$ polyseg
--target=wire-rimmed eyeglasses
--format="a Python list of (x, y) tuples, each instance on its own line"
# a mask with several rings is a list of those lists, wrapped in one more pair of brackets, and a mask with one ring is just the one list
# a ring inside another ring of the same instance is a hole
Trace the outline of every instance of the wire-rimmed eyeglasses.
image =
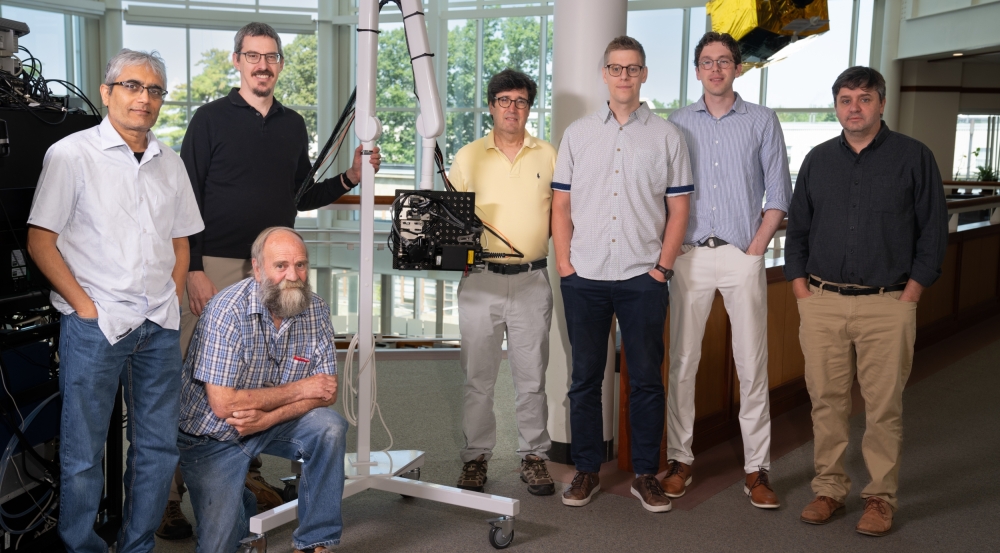
[(281, 54), (273, 53), (262, 54), (257, 52), (236, 52), (237, 55), (243, 55), (245, 60), (249, 63), (254, 64), (259, 62), (262, 55), (267, 63), (273, 65), (278, 64), (281, 59)]
[(151, 99), (163, 99), (166, 95), (169, 92), (158, 85), (146, 86), (137, 81), (129, 80), (110, 83), (107, 83), (108, 87), (116, 85), (120, 86), (127, 92), (134, 95), (141, 94), (141, 90), (146, 90)]
[(695, 63), (702, 69), (707, 71), (712, 69), (713, 65), (717, 65), (721, 70), (726, 70), (735, 65), (733, 60), (727, 58), (719, 59), (718, 60), (704, 59)]

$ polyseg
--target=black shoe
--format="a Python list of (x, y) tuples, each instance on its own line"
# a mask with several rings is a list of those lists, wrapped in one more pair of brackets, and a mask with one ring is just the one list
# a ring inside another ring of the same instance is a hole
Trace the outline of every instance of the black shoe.
[(193, 535), (193, 530), (191, 525), (183, 513), (180, 508), (180, 501), (168, 501), (167, 505), (162, 517), (161, 524), (155, 532), (156, 537), (166, 540), (179, 540), (188, 538)]
[(485, 455), (481, 455), (474, 460), (467, 462), (463, 465), (462, 474), (459, 479), (457, 485), (458, 488), (479, 492), (483, 492), (485, 484), (487, 480), (487, 467), (488, 463), (485, 459)]
[(528, 492), (534, 495), (553, 495), (555, 490), (554, 481), (548, 471), (544, 460), (537, 456), (528, 454), (522, 461), (520, 469), (520, 476), (522, 481), (528, 484)]

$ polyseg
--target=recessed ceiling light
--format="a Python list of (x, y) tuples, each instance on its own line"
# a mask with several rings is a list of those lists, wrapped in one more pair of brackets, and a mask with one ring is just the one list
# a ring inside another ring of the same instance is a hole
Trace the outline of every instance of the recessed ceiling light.
[(957, 52), (952, 54), (955, 57), (959, 57), (965, 55), (961, 52)]

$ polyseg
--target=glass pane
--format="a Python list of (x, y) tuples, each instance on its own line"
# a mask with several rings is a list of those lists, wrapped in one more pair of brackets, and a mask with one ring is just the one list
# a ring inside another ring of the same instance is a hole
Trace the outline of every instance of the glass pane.
[(670, 9), (668, 10), (645, 10), (628, 12), (627, 21), (628, 34), (643, 44), (646, 54), (646, 64), (649, 69), (647, 81), (642, 85), (641, 92), (642, 99), (653, 109), (675, 109), (679, 107), (680, 75), (680, 66), (682, 54), (683, 9)]
[(872, 34), (873, 16), (873, 8), (874, 0), (860, 0), (860, 5), (858, 29), (856, 57), (854, 65), (870, 66), (870, 59)]
[(191, 85), (190, 100), (196, 103), (205, 103), (228, 95), (232, 88), (240, 86), (240, 77), (232, 63), (232, 55), (234, 47), (233, 40), (235, 33), (231, 31), (191, 29), (190, 34)]
[(710, 24), (707, 17), (705, 7), (690, 8), (690, 32), (688, 48), (688, 57), (689, 61), (687, 91), (687, 103), (694, 103), (703, 95), (703, 88), (701, 84), (697, 79), (694, 72), (695, 68), (694, 63), (694, 51), (696, 46), (706, 31), (711, 30)]
[(414, 85), (412, 68), (402, 23), (387, 23), (380, 26), (378, 50), (378, 84), (376, 94), (376, 107), (416, 107), (416, 101), (413, 91)]
[(169, 93), (166, 99), (172, 102), (184, 102), (188, 100), (187, 83), (188, 76), (185, 29), (175, 28), (129, 25), (123, 23), (123, 46), (130, 49), (145, 51), (157, 50), (164, 60), (167, 72), (167, 87)]
[(475, 114), (470, 112), (451, 112), (447, 114), (447, 128), (445, 136), (445, 147), (446, 165), (450, 166), (454, 159), (455, 155), (461, 147), (475, 140)]
[(474, 107), (475, 95), (475, 79), (477, 74), (476, 61), (476, 45), (477, 41), (476, 24), (475, 20), (453, 20), (448, 22), (448, 58), (447, 107)]
[(829, 0), (830, 30), (820, 36), (813, 38), (798, 51), (786, 59), (769, 66), (768, 79), (767, 106), (777, 108), (833, 107), (833, 99), (831, 88), (838, 74), (849, 66), (850, 31), (853, 5), (851, 0)]
[(161, 109), (156, 124), (152, 129), (155, 136), (176, 152), (179, 153), (187, 126), (187, 104), (164, 104)]
[[(22, 51), (16, 55), (24, 63), (24, 71), (41, 76), (46, 79), (67, 79), (66, 50), (65, 38), (66, 34), (65, 19), (62, 14), (8, 6), (2, 6), (2, 17), (27, 24), (31, 33), (17, 39), (18, 45), (31, 53)], [(65, 95), (65, 88), (53, 82), (50, 86), (54, 94)], [(90, 100), (100, 106), (100, 98)]]
[(834, 113), (829, 112), (809, 113), (798, 113), (778, 112), (785, 141), (792, 181), (794, 182), (806, 154), (815, 146), (839, 135), (842, 128)]
[(539, 79), (540, 47), (540, 17), (513, 17), (498, 19), (483, 19), (483, 39), (482, 106), (487, 106), (487, 83), (492, 76), (506, 68), (511, 68), (524, 72), (537, 83)]
[[(291, 106), (314, 106), (318, 103), (316, 99), (317, 51), (317, 38), (316, 34), (300, 35), (281, 35), (285, 60), (285, 64), (275, 89), (275, 96), (281, 103)], [(314, 142), (315, 137), (310, 135)]]
[[(746, 101), (756, 103), (760, 103), (760, 89), (761, 69), (748, 69), (744, 68), (744, 73), (734, 81), (734, 90)], [(693, 68), (690, 74), (694, 79)]]
[[(545, 88), (543, 97), (544, 101), (541, 107), (548, 107), (552, 105), (552, 99), (551, 95), (552, 83), (554, 40), (554, 25), (552, 16), (547, 16), (547, 32), (546, 71)], [(548, 129), (548, 124), (545, 128)]]
[[(985, 115), (970, 115), (960, 114), (957, 120), (954, 161), (952, 173), (954, 180), (980, 180), (981, 173), (980, 168), (986, 168), (988, 152), (988, 122), (991, 116)], [(993, 156), (996, 160), (996, 153), (1000, 153), (999, 149)], [(996, 162), (994, 161), (994, 170), (996, 170)]]
[(396, 189), (405, 188), (415, 188), (415, 138), (416, 134), (415, 123), (416, 116), (413, 112), (379, 111), (378, 116), (382, 123), (383, 131), (382, 137), (378, 144), (381, 149), (382, 163), (380, 170), (376, 175), (376, 195), (393, 195)]

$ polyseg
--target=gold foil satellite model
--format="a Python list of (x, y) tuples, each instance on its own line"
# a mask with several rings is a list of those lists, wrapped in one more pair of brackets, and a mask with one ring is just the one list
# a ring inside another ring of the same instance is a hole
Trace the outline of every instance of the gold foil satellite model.
[(786, 58), (814, 38), (829, 30), (828, 0), (712, 0), (706, 6), (707, 13), (711, 18), (712, 30), (719, 33), (728, 33), (739, 42), (745, 71), (754, 67), (763, 67)]

